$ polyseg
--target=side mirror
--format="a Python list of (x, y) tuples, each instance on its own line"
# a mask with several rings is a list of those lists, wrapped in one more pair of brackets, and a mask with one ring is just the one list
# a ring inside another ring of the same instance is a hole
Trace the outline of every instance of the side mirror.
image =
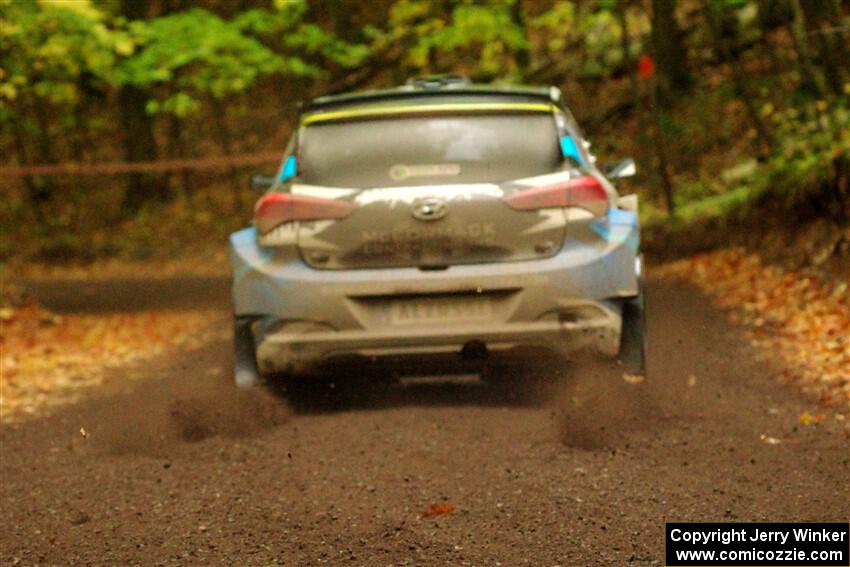
[(617, 201), (617, 207), (621, 209), (635, 213), (638, 213), (638, 207), (639, 199), (637, 194), (628, 194), (630, 195), (621, 196)]
[(606, 165), (603, 169), (603, 173), (610, 179), (621, 179), (635, 176), (637, 172), (636, 164), (633, 158), (628, 158)]
[(251, 188), (256, 191), (263, 192), (269, 189), (274, 185), (276, 180), (275, 176), (257, 173), (251, 175)]

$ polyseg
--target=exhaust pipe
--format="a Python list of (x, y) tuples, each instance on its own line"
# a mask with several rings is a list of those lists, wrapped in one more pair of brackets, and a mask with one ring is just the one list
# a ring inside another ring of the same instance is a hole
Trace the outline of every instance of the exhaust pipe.
[(485, 343), (479, 340), (473, 340), (465, 343), (461, 350), (461, 356), (463, 360), (483, 360), (487, 358), (489, 354)]

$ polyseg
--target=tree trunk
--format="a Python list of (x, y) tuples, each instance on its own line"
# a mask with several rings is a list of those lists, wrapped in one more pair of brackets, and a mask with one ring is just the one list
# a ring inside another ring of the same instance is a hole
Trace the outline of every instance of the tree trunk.
[(729, 65), (734, 90), (736, 95), (743, 103), (756, 130), (758, 141), (765, 151), (769, 151), (774, 145), (774, 139), (759, 113), (756, 103), (747, 88), (746, 78), (738, 62), (733, 60), (732, 55), (733, 50), (724, 32), (717, 13), (709, 0), (704, 5), (704, 11), (710, 32), (722, 62)]
[(658, 161), (658, 172), (661, 182), (665, 205), (667, 211), (670, 218), (675, 218), (675, 209), (674, 192), (670, 172), (663, 122), (663, 110), (659, 100), (660, 91), (658, 81), (654, 80), (652, 85), (653, 95), (653, 112), (655, 119), (655, 141), (656, 153)]
[[(134, 86), (127, 85), (122, 87), (119, 93), (120, 122), (123, 133), (123, 140), (125, 159), (130, 162), (141, 161), (153, 161), (157, 159), (157, 149), (154, 133), (154, 120), (146, 111), (148, 96), (146, 91)], [(154, 174), (132, 173), (127, 175), (127, 181), (123, 203), (124, 209), (130, 213), (137, 212), (147, 199), (162, 199), (166, 197), (161, 177)], [(122, 15), (131, 21), (143, 19), (148, 16), (148, 2), (139, 0), (121, 0), (120, 7)]]
[[(49, 129), (50, 121), (44, 101), (36, 97), (34, 105), (34, 110), (38, 132), (36, 139), (36, 150), (39, 162), (45, 164), (55, 164), (52, 140)], [(29, 197), (35, 210), (40, 210), (44, 203), (50, 199), (55, 186), (54, 180), (49, 176), (37, 176), (35, 180), (35, 191), (31, 192)]]
[[(27, 175), (23, 178), (27, 193), (27, 197), (37, 222), (41, 225), (45, 220), (41, 205), (49, 196), (50, 193), (45, 188), (34, 176)], [(12, 122), (16, 152), (18, 156), (18, 165), (23, 166), (30, 164), (27, 152), (25, 137), (22, 127), (22, 120), (19, 115)]]
[(846, 30), (846, 23), (842, 19), (839, 2), (835, 0), (811, 0), (803, 6), (807, 24), (807, 31), (817, 46), (818, 58), (824, 77), (830, 88), (836, 95), (841, 96), (843, 91), (844, 78), (850, 68), (850, 61), (846, 54), (847, 50), (847, 39), (842, 32)]
[(634, 110), (638, 126), (636, 135), (638, 144), (635, 150), (635, 157), (640, 171), (651, 171), (652, 163), (652, 156), (648, 149), (653, 146), (647, 133), (646, 120), (646, 114), (641, 94), (640, 83), (637, 72), (637, 67), (630, 55), (630, 44), (626, 5), (624, 1), (620, 0), (617, 4), (616, 13), (621, 30), (620, 46), (623, 52), (623, 63), (626, 67), (629, 79), (630, 88), (632, 92)]
[(620, 46), (623, 53), (623, 65), (626, 69), (628, 74), (630, 86), (634, 99), (635, 108), (639, 109), (640, 96), (639, 87), (639, 80), (637, 74), (637, 69), (635, 63), (631, 58), (627, 12), (625, 2), (621, 1), (617, 3), (616, 14), (621, 31)]
[[(125, 155), (126, 160), (130, 162), (153, 161), (157, 159), (157, 149), (153, 131), (153, 119), (146, 113), (145, 108), (148, 98), (146, 92), (136, 87), (126, 86), (120, 90), (119, 98)], [(160, 176), (146, 173), (129, 173), (127, 177), (126, 191), (122, 206), (130, 213), (137, 212), (147, 200), (158, 199), (162, 200), (167, 196)]]
[[(226, 111), (220, 100), (213, 97), (211, 100), (211, 104), (214, 116), (214, 122), (218, 132), (219, 142), (225, 155), (229, 156), (233, 154), (232, 149), (232, 138), (226, 120)], [(243, 207), (242, 190), (240, 180), (236, 168), (232, 167), (229, 170), (234, 198), (234, 208), (240, 211)]]
[(791, 30), (800, 65), (801, 72), (805, 81), (817, 97), (823, 97), (826, 92), (825, 82), (820, 70), (815, 67), (811, 59), (811, 52), (807, 37), (807, 30), (805, 14), (800, 0), (789, 0), (793, 11), (793, 20), (791, 26)]
[(685, 90), (691, 85), (691, 77), (688, 69), (686, 52), (682, 35), (675, 18), (675, 0), (652, 0), (652, 19), (651, 42), (660, 77), (660, 103), (667, 108), (672, 102), (673, 93)]
[[(170, 140), (170, 154), (175, 155), (182, 160), (187, 159), (188, 155), (184, 137), (182, 133), (183, 127), (182, 123), (179, 117), (172, 115), (169, 120)], [(182, 169), (180, 175), (180, 182), (181, 187), (180, 191), (186, 198), (191, 199), (194, 192), (194, 182), (192, 174), (189, 169)]]
[[(525, 81), (530, 68), (530, 54), (527, 44), (515, 50), (514, 59), (517, 69), (517, 77), (519, 81)], [(522, 32), (524, 37), (526, 37), (526, 23), (522, 0), (514, 0), (511, 10), (512, 19), (514, 23)]]
[(824, 73), (825, 78), (831, 89), (835, 94), (840, 96), (843, 91), (843, 82), (841, 72), (841, 61), (840, 56), (836, 57), (838, 50), (834, 47), (830, 37), (824, 33), (819, 33), (817, 39), (819, 49), (821, 56), (820, 58), (823, 63)]

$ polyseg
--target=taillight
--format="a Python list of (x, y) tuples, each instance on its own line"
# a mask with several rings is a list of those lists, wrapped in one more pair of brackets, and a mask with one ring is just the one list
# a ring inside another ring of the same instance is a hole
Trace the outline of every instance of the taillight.
[(339, 219), (348, 216), (356, 208), (355, 204), (347, 202), (301, 195), (296, 195), (285, 193), (270, 193), (261, 198), (255, 206), (255, 223), (260, 234), (264, 234), (284, 223), (299, 220), (312, 220)]
[(549, 185), (517, 191), (503, 199), (508, 206), (518, 210), (534, 210), (546, 208), (580, 207), (588, 210), (596, 215), (604, 214), (608, 208), (608, 195), (599, 180), (591, 176), (585, 176), (571, 179)]

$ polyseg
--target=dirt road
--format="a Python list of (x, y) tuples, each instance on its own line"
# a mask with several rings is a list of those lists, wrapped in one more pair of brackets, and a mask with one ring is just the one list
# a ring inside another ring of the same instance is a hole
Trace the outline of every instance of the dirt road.
[[(661, 565), (664, 521), (847, 521), (850, 516), (850, 445), (843, 423), (830, 419), (816, 426), (801, 427), (797, 416), (814, 405), (777, 383), (707, 301), (691, 289), (653, 281), (649, 288), (650, 380), (634, 386), (596, 365), (565, 365), (562, 373), (578, 381), (574, 390), (566, 377), (518, 392), (498, 393), (474, 381), (428, 382), (373, 389), (356, 396), (324, 384), (302, 389), (287, 399), (270, 392), (236, 393), (224, 373), (232, 363), (226, 341), (145, 368), (150, 379), (113, 389), (55, 415), (0, 429), (0, 564), (118, 565), (215, 564), (252, 565)], [(193, 300), (185, 291), (170, 293), (166, 284), (155, 292), (162, 302)], [(219, 303), (227, 320), (224, 288), (203, 299)], [(430, 506), (446, 504), (450, 513), (428, 517)], [(133, 308), (133, 301), (112, 299), (109, 308)]]

